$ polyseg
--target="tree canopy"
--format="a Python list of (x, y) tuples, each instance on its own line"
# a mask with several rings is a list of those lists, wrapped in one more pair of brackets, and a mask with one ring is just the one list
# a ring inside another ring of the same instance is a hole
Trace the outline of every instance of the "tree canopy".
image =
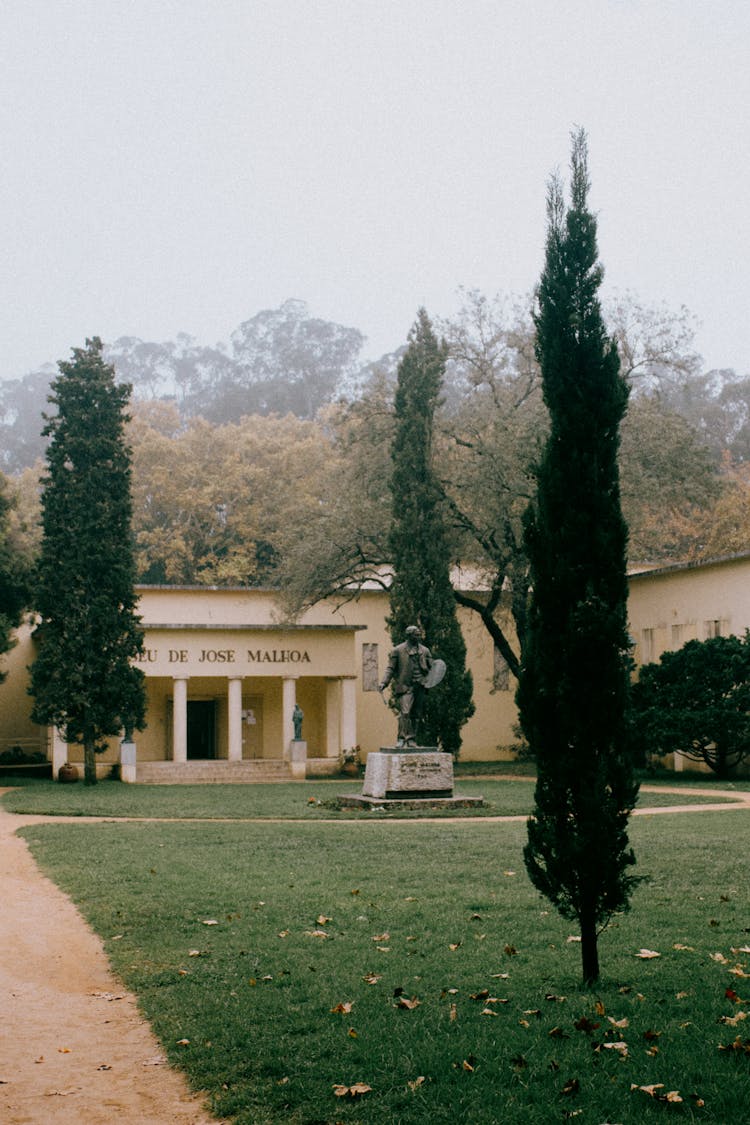
[(142, 650), (142, 634), (137, 617), (131, 535), (130, 456), (124, 434), (129, 387), (115, 385), (113, 368), (102, 360), (102, 342), (95, 337), (73, 351), (73, 360), (59, 363), (60, 375), (53, 381), (50, 401), (58, 410), (48, 418), (45, 433), (50, 438), (42, 498), (43, 539), (35, 578), (33, 604), (39, 615), (38, 651), (30, 672), (34, 722), (57, 725), (66, 740), (84, 747), (85, 781), (96, 783), (95, 754), (104, 749), (107, 737), (143, 728), (145, 708), (143, 673), (133, 661)]
[(392, 470), (390, 485), (393, 515), (388, 547), (393, 573), (389, 590), (390, 608), (388, 623), (394, 645), (403, 641), (407, 626), (419, 626), (434, 658), (443, 659), (448, 667), (444, 682), (433, 692), (428, 693), (420, 730), (425, 741), (457, 756), (461, 745), (461, 728), (473, 713), (471, 673), (466, 669), (466, 648), (456, 616), (456, 606), (451, 579), (451, 556), (441, 492), (435, 475), (434, 422), (442, 388), (447, 348), (437, 340), (425, 311), (421, 309), (399, 368), (394, 408), (395, 428), (391, 450)]
[(644, 665), (632, 690), (632, 733), (635, 747), (647, 757), (658, 758), (673, 752), (691, 760), (705, 762), (721, 779), (730, 776), (732, 770), (750, 755), (750, 632), (742, 638), (731, 636), (688, 641), (681, 649), (663, 653), (658, 663)]
[(627, 870), (635, 861), (627, 837), (627, 821), (637, 795), (625, 734), (628, 665), (626, 553), (627, 531), (620, 505), (618, 458), (619, 428), (629, 398), (615, 343), (607, 336), (598, 297), (603, 272), (598, 262), (596, 221), (588, 206), (589, 183), (585, 134), (579, 130), (572, 141), (570, 204), (566, 209), (561, 182), (553, 178), (548, 195), (548, 226), (545, 263), (538, 291), (537, 352), (551, 428), (536, 472), (537, 491), (525, 519), (525, 544), (529, 562), (531, 596), (517, 699), (521, 724), (537, 764), (536, 798), (523, 857), (532, 882), (564, 917), (577, 920), (580, 927), (584, 983), (592, 984), (599, 977), (598, 932), (614, 913), (627, 908), (633, 881)]

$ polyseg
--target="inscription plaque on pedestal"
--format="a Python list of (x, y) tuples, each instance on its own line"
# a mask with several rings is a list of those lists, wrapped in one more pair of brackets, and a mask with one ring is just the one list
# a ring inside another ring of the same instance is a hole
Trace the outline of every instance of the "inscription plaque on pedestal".
[(441, 752), (433, 747), (420, 747), (403, 753), (397, 748), (381, 748), (380, 752), (368, 754), (362, 796), (367, 797), (391, 799), (423, 797), (440, 798), (453, 797), (453, 759), (451, 754)]

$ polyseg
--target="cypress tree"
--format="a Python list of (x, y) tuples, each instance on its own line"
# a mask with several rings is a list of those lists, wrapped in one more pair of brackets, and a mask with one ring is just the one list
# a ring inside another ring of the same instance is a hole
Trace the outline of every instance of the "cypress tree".
[(620, 373), (616, 344), (606, 336), (598, 296), (603, 271), (597, 260), (596, 220), (588, 208), (587, 144), (583, 130), (572, 135), (571, 204), (566, 211), (561, 182), (555, 176), (549, 187), (546, 257), (537, 296), (536, 347), (551, 430), (537, 470), (537, 495), (525, 518), (525, 543), (530, 564), (531, 599), (518, 698), (522, 726), (537, 763), (538, 777), (524, 858), (532, 882), (562, 914), (580, 925), (584, 983), (591, 984), (599, 977), (598, 935), (613, 913), (626, 910), (634, 881), (627, 869), (636, 861), (628, 843), (627, 822), (638, 793), (627, 748), (625, 721), (629, 661), (627, 627), (626, 528), (621, 512), (618, 471), (619, 426), (627, 406), (628, 388)]
[(142, 633), (136, 613), (135, 576), (131, 531), (130, 452), (123, 437), (130, 387), (115, 384), (114, 368), (103, 361), (101, 340), (95, 338), (73, 351), (73, 361), (59, 363), (60, 374), (52, 383), (49, 399), (58, 412), (46, 418), (44, 434), (50, 436), (42, 496), (43, 536), (35, 583), (35, 606), (40, 617), (38, 655), (32, 667), (30, 692), (34, 697), (33, 720), (58, 726), (67, 742), (83, 745), (85, 782), (96, 783), (95, 754), (105, 749), (107, 737), (144, 727), (145, 701), (142, 671), (131, 662), (142, 650)]
[(466, 647), (456, 615), (456, 604), (450, 577), (451, 564), (440, 488), (433, 462), (434, 416), (439, 403), (448, 348), (435, 337), (427, 313), (422, 308), (411, 331), (407, 350), (399, 366), (395, 403), (395, 430), (392, 451), (391, 487), (393, 510), (390, 550), (393, 568), (388, 624), (394, 644), (402, 642), (407, 625), (418, 625), (434, 658), (443, 658), (447, 667), (444, 683), (428, 693), (419, 736), (423, 744), (434, 744), (457, 757), (461, 747), (461, 727), (473, 713), (471, 673), (466, 669)]

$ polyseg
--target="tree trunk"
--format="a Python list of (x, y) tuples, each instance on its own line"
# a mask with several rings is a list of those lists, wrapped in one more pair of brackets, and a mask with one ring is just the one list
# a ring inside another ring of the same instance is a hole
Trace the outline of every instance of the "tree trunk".
[(590, 987), (597, 983), (600, 973), (598, 951), (598, 938), (595, 919), (593, 915), (589, 918), (581, 918), (581, 948), (583, 981), (584, 987)]
[(93, 785), (97, 784), (96, 769), (95, 741), (91, 739), (87, 739), (84, 743), (84, 783), (87, 785)]

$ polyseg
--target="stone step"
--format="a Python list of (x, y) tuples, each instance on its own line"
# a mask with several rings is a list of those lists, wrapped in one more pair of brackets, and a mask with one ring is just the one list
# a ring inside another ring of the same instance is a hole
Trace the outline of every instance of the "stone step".
[(182, 762), (163, 761), (136, 763), (136, 782), (146, 784), (247, 784), (256, 782), (288, 781), (292, 779), (291, 764), (283, 760), (269, 759), (256, 759), (236, 762), (221, 760), (202, 760)]

